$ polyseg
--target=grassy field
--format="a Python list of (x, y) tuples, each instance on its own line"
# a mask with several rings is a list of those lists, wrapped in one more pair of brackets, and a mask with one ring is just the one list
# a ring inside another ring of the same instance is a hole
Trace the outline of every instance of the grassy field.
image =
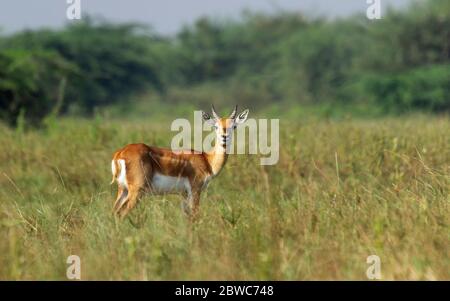
[(237, 155), (230, 157), (224, 171), (212, 182), (202, 198), (199, 221), (191, 225), (181, 211), (179, 196), (146, 197), (128, 219), (121, 222), (113, 218), (111, 209), (116, 187), (110, 186), (110, 158), (114, 150), (130, 142), (144, 142), (151, 145), (170, 146), (170, 122), (86, 120), (58, 120), (46, 129), (26, 131), (10, 129), (0, 125), (0, 279), (66, 279), (67, 257), (73, 253), (81, 257), (81, 276), (83, 280), (100, 279), (148, 280), (173, 279), (255, 279), (366, 279), (367, 257), (374, 254), (381, 258), (382, 279), (450, 279), (450, 119), (443, 117), (413, 116), (372, 120), (280, 120), (280, 162), (274, 166), (260, 166), (258, 156)]

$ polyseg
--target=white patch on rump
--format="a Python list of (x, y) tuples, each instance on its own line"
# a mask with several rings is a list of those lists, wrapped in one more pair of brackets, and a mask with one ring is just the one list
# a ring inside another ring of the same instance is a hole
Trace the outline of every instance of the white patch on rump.
[(123, 159), (119, 159), (118, 162), (120, 165), (120, 173), (117, 179), (117, 182), (123, 187), (129, 188), (128, 187), (126, 176), (126, 167), (125, 162)]
[(115, 163), (113, 159), (111, 162), (111, 168), (113, 176), (115, 176), (116, 172)]
[(154, 173), (152, 180), (152, 187), (156, 193), (167, 193), (182, 192), (186, 191), (190, 194), (191, 187), (188, 179), (184, 177), (176, 177), (163, 175), (159, 173)]

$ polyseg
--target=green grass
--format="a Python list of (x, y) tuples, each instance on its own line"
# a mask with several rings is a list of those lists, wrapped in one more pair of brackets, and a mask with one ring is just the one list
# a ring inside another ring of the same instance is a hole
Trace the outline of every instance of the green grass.
[(213, 181), (202, 197), (199, 222), (192, 224), (183, 216), (178, 196), (146, 197), (127, 220), (120, 222), (113, 218), (111, 209), (116, 187), (109, 186), (111, 153), (127, 143), (138, 142), (163, 146), (170, 146), (170, 121), (120, 121), (68, 119), (52, 121), (47, 129), (26, 131), (9, 129), (0, 125), (0, 279), (66, 279), (67, 257), (72, 254), (81, 256), (81, 279), (204, 279), (255, 279), (366, 279), (367, 257), (372, 254), (380, 256), (382, 279), (450, 279), (450, 140), (450, 120), (445, 118), (416, 116), (405, 118), (329, 121), (313, 120), (280, 120), (280, 160), (277, 165), (261, 167), (257, 156), (232, 156), (220, 176)]

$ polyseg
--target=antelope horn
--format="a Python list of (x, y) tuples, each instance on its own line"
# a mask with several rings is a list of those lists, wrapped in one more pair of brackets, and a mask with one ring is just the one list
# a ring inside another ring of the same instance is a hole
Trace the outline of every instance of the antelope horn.
[(220, 119), (220, 118), (216, 112), (213, 104), (212, 107), (211, 106), (213, 117), (216, 119)]
[(230, 113), (229, 119), (234, 119), (236, 118), (237, 110), (237, 105), (235, 105), (234, 109), (231, 114)]

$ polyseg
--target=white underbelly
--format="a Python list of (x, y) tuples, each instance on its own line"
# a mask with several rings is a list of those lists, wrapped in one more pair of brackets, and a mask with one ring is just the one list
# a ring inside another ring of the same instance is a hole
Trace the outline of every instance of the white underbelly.
[(155, 193), (173, 193), (186, 192), (190, 193), (190, 184), (188, 179), (183, 177), (176, 177), (168, 176), (157, 173), (155, 173), (152, 180), (152, 187)]

